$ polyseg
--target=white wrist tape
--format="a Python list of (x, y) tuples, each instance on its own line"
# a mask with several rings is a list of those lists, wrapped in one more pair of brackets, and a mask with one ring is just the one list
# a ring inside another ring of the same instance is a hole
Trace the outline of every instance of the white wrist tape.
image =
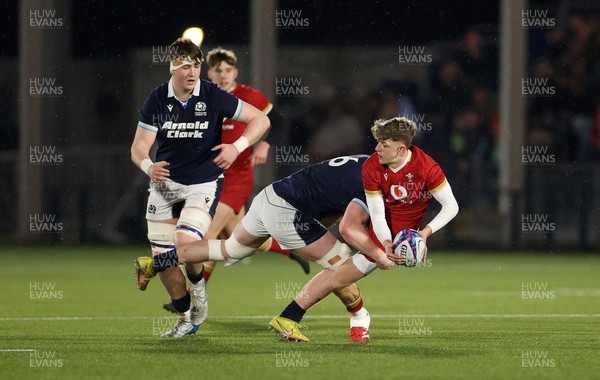
[(140, 165), (141, 170), (148, 175), (149, 175), (149, 170), (150, 166), (154, 164), (151, 159), (147, 158), (142, 161)]
[(234, 142), (233, 143), (233, 144), (238, 151), (240, 153), (246, 149), (249, 145), (249, 141), (248, 140), (245, 136), (242, 136)]

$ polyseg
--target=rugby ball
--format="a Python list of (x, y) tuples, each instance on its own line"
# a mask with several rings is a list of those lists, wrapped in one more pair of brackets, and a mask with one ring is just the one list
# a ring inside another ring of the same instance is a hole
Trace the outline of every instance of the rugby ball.
[(395, 236), (392, 247), (394, 254), (404, 258), (405, 262), (404, 266), (409, 267), (414, 267), (420, 264), (424, 264), (426, 259), (425, 243), (420, 234), (415, 229), (404, 229)]

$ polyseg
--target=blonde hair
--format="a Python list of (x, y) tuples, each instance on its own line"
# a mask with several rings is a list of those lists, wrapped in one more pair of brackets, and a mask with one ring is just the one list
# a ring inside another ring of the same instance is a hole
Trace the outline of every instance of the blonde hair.
[(372, 134), (377, 141), (382, 141), (390, 139), (395, 141), (399, 141), (403, 143), (408, 147), (412, 145), (412, 140), (416, 134), (416, 124), (412, 121), (404, 117), (394, 117), (394, 118), (387, 120), (380, 119), (376, 120), (371, 128)]
[(232, 50), (228, 50), (221, 47), (217, 47), (209, 51), (207, 55), (207, 62), (210, 68), (214, 67), (218, 65), (223, 61), (232, 66), (237, 66), (237, 58), (235, 54)]

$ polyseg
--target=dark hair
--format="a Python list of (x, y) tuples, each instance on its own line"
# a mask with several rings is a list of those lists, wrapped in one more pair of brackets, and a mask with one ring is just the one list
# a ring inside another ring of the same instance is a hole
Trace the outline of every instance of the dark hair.
[(182, 57), (189, 57), (193, 60), (197, 60), (199, 64), (204, 61), (203, 54), (200, 48), (194, 43), (190, 39), (184, 38), (179, 38), (169, 46), (169, 52), (171, 60), (172, 61)]

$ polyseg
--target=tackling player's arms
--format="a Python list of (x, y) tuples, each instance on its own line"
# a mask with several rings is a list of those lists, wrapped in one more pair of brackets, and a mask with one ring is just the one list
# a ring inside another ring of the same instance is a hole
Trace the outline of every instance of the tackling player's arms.
[(389, 259), (384, 251), (382, 250), (374, 243), (369, 234), (368, 226), (370, 218), (367, 212), (366, 207), (362, 201), (355, 199), (348, 205), (340, 223), (339, 230), (347, 243), (375, 261), (380, 269), (389, 269), (394, 266), (394, 262)]

